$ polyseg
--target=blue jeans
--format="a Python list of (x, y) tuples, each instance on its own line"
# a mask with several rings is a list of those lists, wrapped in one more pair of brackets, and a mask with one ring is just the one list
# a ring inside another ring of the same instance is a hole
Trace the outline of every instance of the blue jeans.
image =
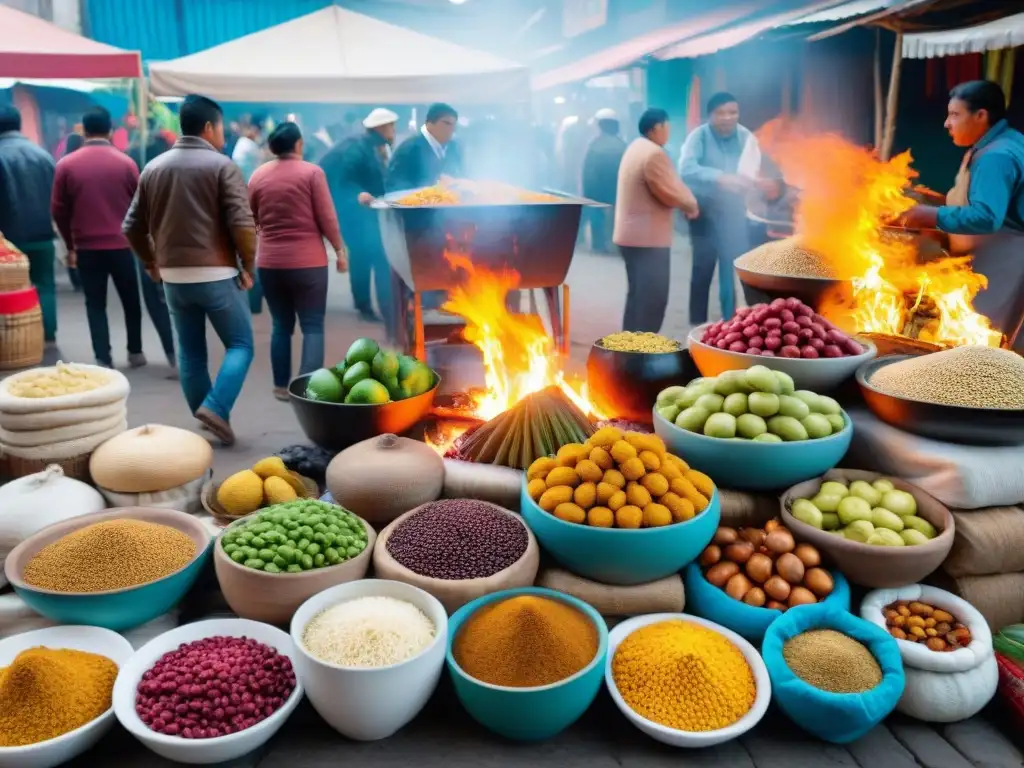
[[(179, 344), (178, 356), (180, 381), (188, 405), (193, 414), (202, 406), (227, 421), (243, 385), (254, 354), (251, 315), (246, 295), (234, 278), (210, 282), (196, 283), (163, 283), (168, 307), (178, 336)], [(209, 372), (206, 339), (206, 323), (207, 317), (225, 348), (225, 355), (215, 381), (211, 383)]]
[(271, 360), (274, 387), (287, 388), (291, 378), (292, 348), (291, 343), (297, 317), (303, 335), (299, 374), (309, 373), (323, 366), (325, 349), (324, 326), (328, 281), (327, 266), (308, 268), (262, 268), (258, 270), (265, 298), (272, 317)]

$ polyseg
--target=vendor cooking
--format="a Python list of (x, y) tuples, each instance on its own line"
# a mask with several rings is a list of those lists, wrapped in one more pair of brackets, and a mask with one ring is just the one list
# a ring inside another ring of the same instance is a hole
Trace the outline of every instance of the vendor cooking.
[(1019, 349), (1024, 336), (1019, 334), (1024, 316), (1024, 135), (1007, 124), (1006, 96), (1000, 86), (992, 81), (971, 81), (956, 86), (951, 92), (945, 126), (957, 146), (968, 148), (953, 188), (944, 199), (936, 195), (941, 206), (917, 205), (901, 218), (901, 223), (910, 228), (936, 228), (950, 235), (950, 252), (956, 254), (973, 254), (973, 270), (988, 279), (987, 289), (980, 291), (974, 302), (975, 310), (989, 319), (993, 326), (1005, 334), (1010, 345), (1016, 340)]

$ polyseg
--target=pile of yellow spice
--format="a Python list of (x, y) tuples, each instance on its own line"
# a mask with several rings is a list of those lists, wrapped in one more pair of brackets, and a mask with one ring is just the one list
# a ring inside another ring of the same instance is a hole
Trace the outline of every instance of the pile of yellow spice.
[(637, 714), (659, 725), (685, 732), (707, 732), (722, 729), (740, 720), (752, 708), (756, 695), (756, 685), (753, 672), (739, 648), (719, 633), (692, 622), (673, 619), (643, 626), (626, 637), (616, 649), (612, 663), (613, 680), (623, 700)]

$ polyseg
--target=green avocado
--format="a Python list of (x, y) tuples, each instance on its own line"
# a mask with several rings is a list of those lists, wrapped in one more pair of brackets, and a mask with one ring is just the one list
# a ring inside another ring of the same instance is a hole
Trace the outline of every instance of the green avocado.
[(415, 358), (404, 355), (399, 358), (398, 379), (398, 389), (402, 399), (413, 397), (429, 391), (434, 385), (434, 375), (430, 368)]

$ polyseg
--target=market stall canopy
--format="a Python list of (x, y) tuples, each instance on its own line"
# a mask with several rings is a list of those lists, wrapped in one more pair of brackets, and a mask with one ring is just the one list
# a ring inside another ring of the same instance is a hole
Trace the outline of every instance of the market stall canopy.
[(217, 100), (253, 102), (398, 103), (422, 103), (444, 100), (455, 104), (517, 101), (529, 99), (529, 74), (524, 66), (487, 53), (465, 48), (332, 5), (320, 11), (185, 57), (149, 65), (151, 90), (157, 96), (179, 96), (197, 92)]
[(127, 51), (71, 33), (45, 20), (0, 4), (0, 77), (45, 79), (68, 78), (80, 79), (97, 78), (138, 78), (143, 74), (138, 52)]
[(20, 78), (8, 78), (0, 77), (0, 90), (12, 88), (19, 85), (24, 86), (65, 89), (82, 93), (90, 93), (107, 87), (103, 82), (89, 80), (69, 79), (58, 78), (52, 79)]
[(991, 22), (967, 28), (905, 35), (903, 39), (902, 54), (904, 58), (924, 59), (985, 52), (1020, 46), (1024, 45), (1024, 12)]

